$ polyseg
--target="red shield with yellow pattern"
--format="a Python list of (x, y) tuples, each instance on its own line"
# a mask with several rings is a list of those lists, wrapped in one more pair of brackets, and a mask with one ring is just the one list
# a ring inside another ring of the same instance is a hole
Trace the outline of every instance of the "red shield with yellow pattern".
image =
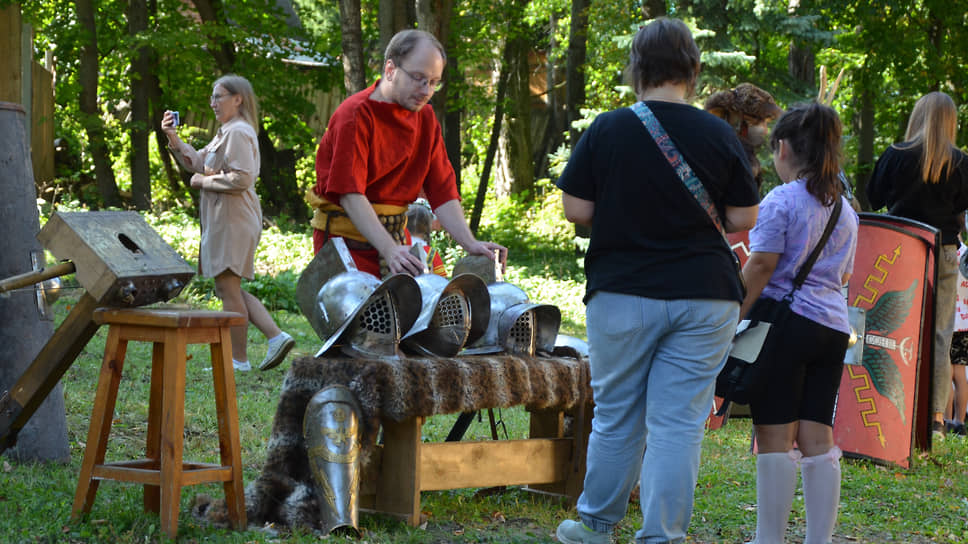
[(907, 466), (915, 444), (920, 445), (925, 436), (927, 387), (930, 383), (933, 290), (935, 273), (934, 255), (937, 245), (937, 230), (924, 224), (886, 215), (861, 214), (854, 270), (848, 286), (848, 305), (862, 309), (865, 319), (856, 336), (857, 345), (849, 350), (841, 381), (834, 423), (834, 440), (846, 455)]

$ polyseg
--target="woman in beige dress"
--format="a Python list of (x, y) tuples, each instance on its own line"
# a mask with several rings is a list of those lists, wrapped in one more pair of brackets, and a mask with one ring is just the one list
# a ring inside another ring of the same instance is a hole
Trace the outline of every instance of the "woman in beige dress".
[[(257, 137), (258, 105), (251, 85), (244, 77), (226, 74), (214, 83), (210, 104), (220, 125), (217, 134), (209, 144), (197, 151), (178, 137), (172, 112), (165, 112), (161, 127), (169, 139), (169, 148), (180, 163), (193, 174), (190, 187), (200, 190), (200, 211), (201, 237), (199, 257), (199, 271), (203, 276), (214, 278), (216, 294), (222, 301), (223, 310), (241, 313), (268, 338), (268, 353), (258, 367), (263, 371), (281, 363), (294, 345), (292, 337), (279, 328), (259, 299), (241, 288), (241, 278), (254, 279), (254, 255), (261, 235), (262, 210), (254, 187), (261, 163)], [(240, 371), (252, 370), (247, 355), (247, 326), (237, 326), (231, 331), (234, 368)]]

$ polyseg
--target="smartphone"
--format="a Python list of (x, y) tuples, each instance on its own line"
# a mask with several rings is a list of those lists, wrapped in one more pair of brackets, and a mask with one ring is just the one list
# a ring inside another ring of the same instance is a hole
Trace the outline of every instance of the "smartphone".
[(180, 116), (178, 111), (173, 111), (171, 112), (172, 118), (172, 126), (174, 127), (178, 127), (180, 123)]

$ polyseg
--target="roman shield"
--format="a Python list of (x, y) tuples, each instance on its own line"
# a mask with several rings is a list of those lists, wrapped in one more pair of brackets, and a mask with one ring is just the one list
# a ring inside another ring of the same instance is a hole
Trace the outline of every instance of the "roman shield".
[(848, 357), (841, 380), (833, 430), (835, 442), (847, 456), (860, 457), (907, 467), (916, 441), (926, 428), (926, 388), (930, 385), (932, 318), (934, 276), (934, 254), (937, 247), (938, 231), (928, 225), (892, 216), (861, 213), (854, 270), (848, 286), (848, 306), (864, 309), (865, 320), (860, 357)]

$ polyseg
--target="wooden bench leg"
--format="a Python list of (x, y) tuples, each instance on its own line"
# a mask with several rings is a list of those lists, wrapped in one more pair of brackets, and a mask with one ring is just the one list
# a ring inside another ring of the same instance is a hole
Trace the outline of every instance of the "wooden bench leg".
[(210, 346), (215, 396), (217, 414), (221, 465), (231, 467), (232, 476), (230, 481), (224, 482), (223, 486), (229, 518), (236, 529), (244, 530), (247, 525), (243, 480), (236, 390), (232, 362), (230, 328), (223, 326), (220, 330), (220, 342)]
[(181, 490), (183, 483), (182, 462), (184, 434), (184, 408), (187, 334), (185, 329), (173, 329), (165, 331), (164, 352), (164, 378), (160, 444), (160, 522), (161, 530), (170, 538), (175, 538), (177, 534)]
[(109, 328), (105, 346), (105, 353), (100, 373), (90, 424), (85, 453), (81, 468), (71, 516), (76, 517), (82, 512), (89, 512), (97, 491), (99, 480), (92, 479), (94, 465), (103, 464), (117, 398), (118, 389), (126, 353), (127, 341), (120, 339), (119, 328), (113, 326)]
[[(153, 461), (157, 470), (160, 466), (160, 437), (162, 408), (164, 404), (163, 393), (163, 384), (165, 364), (164, 357), (164, 344), (157, 342), (153, 343), (149, 404), (146, 440), (146, 459)], [(155, 485), (144, 485), (144, 509), (149, 512), (160, 513), (160, 487)]]
[(380, 474), (375, 504), (376, 510), (404, 516), (409, 525), (416, 526), (420, 524), (420, 476), (421, 454), (421, 430), (425, 417), (416, 417), (400, 423), (383, 421), (383, 437), (384, 441)]

